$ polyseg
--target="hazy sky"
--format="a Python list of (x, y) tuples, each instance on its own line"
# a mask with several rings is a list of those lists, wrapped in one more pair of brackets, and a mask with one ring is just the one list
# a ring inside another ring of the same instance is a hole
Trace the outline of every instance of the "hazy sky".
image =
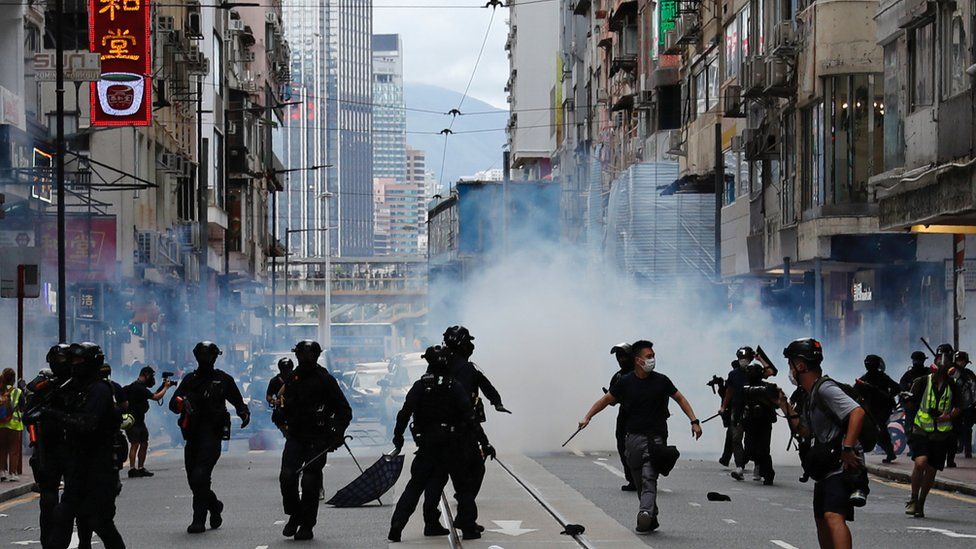
[[(404, 51), (404, 77), (406, 81), (436, 85), (463, 92), (470, 77), (491, 16), (491, 9), (463, 9), (449, 8), (423, 9), (399, 7), (385, 8), (381, 6), (420, 6), (483, 6), (486, 0), (375, 0), (374, 5), (374, 34), (396, 33), (401, 35)], [(508, 61), (504, 47), (507, 34), (508, 9), (497, 8), (487, 43), (469, 94), (497, 107), (507, 109), (504, 87), (508, 77)]]

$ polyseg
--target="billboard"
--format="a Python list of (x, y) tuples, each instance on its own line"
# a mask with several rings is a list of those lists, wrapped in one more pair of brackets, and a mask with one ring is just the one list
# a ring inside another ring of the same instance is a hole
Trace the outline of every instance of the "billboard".
[[(90, 281), (107, 282), (114, 281), (117, 268), (116, 263), (116, 218), (112, 216), (69, 215), (66, 220), (65, 233), (65, 265), (68, 278), (73, 281)], [(46, 273), (57, 273), (57, 225), (55, 217), (44, 218), (40, 236), (43, 255), (42, 265)]]
[(148, 126), (151, 120), (151, 51), (150, 0), (89, 0), (89, 51), (100, 54), (101, 66), (101, 76), (99, 80), (90, 84), (91, 110), (91, 122), (93, 126)]

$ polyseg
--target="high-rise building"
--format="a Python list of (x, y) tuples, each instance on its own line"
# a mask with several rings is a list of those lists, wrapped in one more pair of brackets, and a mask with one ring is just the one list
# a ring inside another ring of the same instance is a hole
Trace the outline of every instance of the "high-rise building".
[(374, 252), (380, 256), (390, 253), (391, 205), (387, 198), (387, 190), (394, 192), (406, 182), (407, 168), (405, 136), (406, 124), (403, 91), (402, 45), (398, 34), (384, 34), (372, 36), (373, 88), (374, 105), (373, 122), (374, 227)]
[[(301, 102), (291, 108), (284, 129), (284, 150), (282, 154), (288, 173), (284, 197), (279, 202), (275, 219), (280, 236), (288, 229), (306, 231), (293, 233), (288, 240), (291, 253), (320, 256), (328, 253), (347, 256), (371, 256), (373, 249), (372, 161), (372, 76), (370, 46), (372, 25), (371, 0), (340, 0), (333, 3), (284, 7), (286, 38), (292, 46), (291, 69), (292, 80), (290, 101)], [(329, 225), (336, 230), (315, 231)], [(327, 250), (326, 237), (331, 244)]]

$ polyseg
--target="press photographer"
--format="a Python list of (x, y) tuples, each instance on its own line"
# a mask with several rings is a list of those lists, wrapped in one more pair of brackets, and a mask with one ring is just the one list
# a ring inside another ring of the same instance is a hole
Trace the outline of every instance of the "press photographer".
[(174, 386), (175, 382), (171, 380), (173, 373), (167, 372), (162, 373), (163, 381), (161, 388), (154, 393), (151, 389), (156, 385), (155, 372), (152, 367), (148, 366), (142, 368), (137, 379), (132, 383), (124, 388), (129, 404), (128, 410), (133, 419), (133, 425), (125, 431), (130, 444), (129, 453), (129, 460), (130, 468), (128, 472), (128, 478), (147, 477), (153, 477), (153, 473), (145, 469), (145, 465), (148, 449), (149, 432), (145, 422), (145, 417), (149, 410), (149, 400), (161, 402), (170, 387)]

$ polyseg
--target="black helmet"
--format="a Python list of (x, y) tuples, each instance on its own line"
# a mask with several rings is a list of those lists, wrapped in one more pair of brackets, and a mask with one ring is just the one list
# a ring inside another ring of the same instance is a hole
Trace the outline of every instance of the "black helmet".
[(292, 350), (296, 354), (304, 352), (309, 352), (317, 354), (321, 354), (323, 351), (320, 345), (317, 341), (311, 340), (303, 340), (298, 342)]
[(222, 352), (216, 344), (210, 341), (201, 341), (196, 344), (193, 350), (193, 356), (199, 360), (201, 356), (213, 356), (214, 358), (222, 354)]
[(962, 351), (957, 351), (954, 356), (954, 362), (964, 361), (964, 364), (971, 364), (970, 358), (968, 352)]
[(927, 360), (927, 356), (924, 352), (920, 351), (914, 351), (911, 355), (911, 360), (914, 362), (924, 362)]
[(631, 345), (625, 342), (623, 343), (619, 343), (613, 346), (610, 351), (610, 355), (617, 355), (618, 353), (622, 353), (626, 355), (630, 355), (632, 351), (631, 350)]
[(754, 349), (748, 346), (743, 346), (736, 351), (736, 355), (737, 359), (746, 359), (750, 361), (754, 359), (756, 355)]
[(475, 339), (470, 333), (468, 329), (462, 326), (453, 326), (446, 329), (443, 335), (445, 345), (450, 348), (455, 349), (460, 348), (464, 343), (469, 343)]
[(69, 351), (72, 363), (72, 374), (81, 377), (95, 376), (104, 364), (104, 355), (101, 349), (97, 344), (90, 342), (83, 342), (71, 344)]
[(820, 342), (812, 338), (801, 338), (793, 341), (784, 349), (783, 353), (785, 358), (799, 358), (813, 365), (819, 365), (823, 359), (823, 350)]
[(294, 363), (291, 359), (287, 357), (283, 357), (277, 362), (277, 366), (280, 371), (289, 371), (294, 369)]
[(865, 368), (869, 371), (876, 371), (885, 372), (885, 362), (879, 355), (870, 354), (865, 357), (864, 362)]
[(60, 343), (50, 348), (46, 356), (46, 362), (51, 366), (51, 370), (54, 375), (58, 377), (65, 377), (70, 376), (70, 365), (71, 359), (70, 352), (71, 346), (66, 343)]
[(450, 351), (445, 347), (438, 345), (428, 347), (421, 356), (421, 358), (425, 359), (430, 367), (433, 369), (442, 369), (448, 366), (450, 358)]
[(757, 383), (761, 382), (763, 378), (764, 368), (760, 363), (754, 362), (745, 367), (745, 372), (748, 379), (750, 383)]
[(951, 344), (947, 343), (943, 343), (938, 346), (936, 350), (937, 355), (947, 354), (951, 355), (954, 354), (955, 350)]

